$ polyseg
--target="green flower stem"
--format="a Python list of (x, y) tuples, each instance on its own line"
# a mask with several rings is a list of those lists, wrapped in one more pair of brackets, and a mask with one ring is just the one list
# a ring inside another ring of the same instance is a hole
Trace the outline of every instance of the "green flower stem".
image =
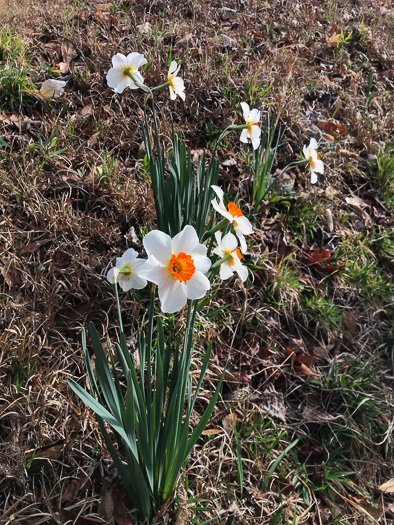
[(165, 83), (160, 85), (153, 88), (151, 88), (151, 92), (153, 92), (158, 91), (167, 87), (169, 87), (170, 83), (168, 82)]
[(213, 270), (218, 267), (222, 264), (228, 261), (233, 259), (233, 257), (231, 254), (227, 254), (222, 258), (217, 261), (211, 266), (210, 270)]
[(231, 222), (227, 221), (229, 220), (225, 218), (221, 221), (214, 227), (210, 230), (204, 233), (204, 234), (201, 240), (202, 243), (212, 236), (218, 231), (226, 226)]
[(121, 332), (123, 332), (123, 326), (121, 313), (119, 297), (118, 290), (117, 282), (115, 280), (114, 289), (115, 287), (115, 292), (117, 308), (118, 315), (119, 325)]

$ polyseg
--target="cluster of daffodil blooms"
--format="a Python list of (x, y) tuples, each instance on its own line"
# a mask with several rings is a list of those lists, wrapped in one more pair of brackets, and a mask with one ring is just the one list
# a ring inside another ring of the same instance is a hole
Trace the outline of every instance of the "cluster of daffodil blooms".
[[(209, 302), (206, 296), (216, 275), (225, 281), (236, 274), (244, 283), (248, 277), (248, 269), (242, 261), (247, 249), (246, 237), (253, 233), (251, 221), (264, 195), (259, 196), (247, 218), (235, 202), (226, 202), (224, 190), (217, 185), (219, 164), (215, 157), (218, 144), (231, 132), (239, 130), (241, 143), (251, 143), (253, 151), (258, 150), (263, 135), (260, 126), (261, 112), (257, 109), (251, 109), (245, 101), (241, 103), (245, 124), (226, 127), (217, 141), (210, 162), (206, 163), (204, 154), (195, 165), (191, 160), (191, 155), (180, 135), (173, 134), (172, 150), (168, 153), (161, 147), (155, 111), (154, 93), (168, 87), (172, 101), (179, 97), (185, 102), (185, 83), (179, 76), (180, 67), (175, 61), (171, 62), (165, 83), (151, 88), (147, 87), (139, 70), (147, 61), (142, 54), (134, 52), (126, 56), (118, 53), (112, 59), (112, 66), (107, 75), (108, 85), (117, 93), (123, 93), (126, 88), (142, 90), (146, 93), (142, 129), (155, 201), (158, 229), (150, 231), (142, 239), (147, 258), (143, 260), (134, 249), (128, 249), (107, 274), (107, 280), (114, 284), (119, 323), (118, 342), (113, 343), (108, 336), (106, 351), (94, 324), (90, 323), (90, 336), (95, 359), (93, 367), (84, 332), (82, 343), (90, 390), (85, 390), (72, 379), (68, 379), (69, 387), (95, 412), (105, 442), (132, 503), (135, 520), (153, 519), (158, 508), (173, 496), (180, 472), (211, 416), (219, 396), (224, 370), (211, 399), (191, 432), (191, 415), (209, 363), (212, 344), (206, 346), (199, 377), (192, 380), (190, 369), (196, 338), (193, 334), (198, 310)], [(124, 331), (117, 285), (125, 292), (144, 288), (150, 282), (150, 299), (147, 322), (137, 333), (139, 362), (137, 366), (131, 356)], [(172, 314), (187, 306), (184, 337), (174, 339), (165, 332), (161, 316), (155, 316), (156, 288), (163, 312)], [(290, 163), (283, 171), (293, 166), (309, 165), (313, 184), (317, 179), (316, 173), (323, 173), (323, 164), (317, 153), (317, 142), (313, 139), (303, 150), (304, 160)], [(155, 135), (151, 141), (146, 103), (150, 99)], [(111, 427), (119, 448), (115, 447), (105, 422)]]
[[(168, 313), (177, 312), (185, 306), (188, 299), (194, 300), (203, 298), (210, 287), (210, 282), (206, 275), (211, 267), (211, 262), (207, 255), (207, 247), (200, 243), (194, 227), (188, 224), (184, 229), (172, 238), (162, 231), (152, 231), (144, 237), (143, 242), (148, 259), (139, 259), (136, 250), (128, 249), (121, 258), (117, 258), (116, 267), (108, 271), (107, 278), (112, 283), (117, 283), (125, 291), (144, 288), (149, 281), (157, 285), (162, 311)], [(212, 199), (212, 207), (227, 220), (227, 224), (232, 224), (240, 245), (239, 250), (237, 239), (231, 231), (224, 235), (219, 231), (214, 232), (217, 245), (212, 252), (220, 257), (220, 279), (225, 280), (237, 273), (243, 282), (247, 279), (248, 270), (241, 262), (242, 256), (247, 250), (245, 236), (252, 233), (251, 223), (234, 202), (230, 202), (226, 207), (224, 203), (224, 191), (214, 184), (212, 188), (219, 200)], [(148, 62), (142, 54), (133, 52), (126, 56), (118, 53), (112, 58), (113, 67), (108, 71), (107, 78), (108, 85), (118, 93), (122, 93), (127, 87), (131, 89), (142, 88), (151, 93), (169, 87), (171, 101), (178, 96), (185, 101), (185, 87), (183, 79), (178, 76), (180, 65), (172, 61), (168, 71), (167, 82), (151, 89), (144, 86), (144, 79), (138, 70)], [(258, 109), (251, 109), (246, 102), (241, 102), (245, 125), (232, 127), (232, 129), (242, 129), (240, 141), (247, 144), (249, 140), (254, 150), (259, 147), (261, 133), (260, 124), (261, 114)], [(317, 173), (323, 173), (323, 162), (319, 159), (316, 140), (312, 139), (308, 147), (304, 146), (303, 152), (305, 160), (310, 166), (312, 184), (317, 181)]]

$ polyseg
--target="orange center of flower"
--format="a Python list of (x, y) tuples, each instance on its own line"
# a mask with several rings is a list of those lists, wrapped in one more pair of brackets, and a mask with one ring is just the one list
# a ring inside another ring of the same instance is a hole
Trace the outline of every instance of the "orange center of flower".
[(190, 255), (186, 255), (183, 251), (176, 256), (172, 255), (168, 268), (173, 277), (181, 282), (187, 282), (193, 275), (195, 271), (195, 267), (192, 259)]
[(228, 205), (228, 209), (229, 213), (235, 218), (244, 216), (243, 215), (243, 214), (236, 204), (234, 202), (230, 202)]
[(173, 80), (174, 77), (176, 76), (174, 72), (173, 74), (168, 75), (168, 82), (170, 86), (174, 89)]

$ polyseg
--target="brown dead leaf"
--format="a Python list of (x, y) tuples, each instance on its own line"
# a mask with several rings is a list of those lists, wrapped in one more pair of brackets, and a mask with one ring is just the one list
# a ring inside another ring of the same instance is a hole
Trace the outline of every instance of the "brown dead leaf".
[(12, 260), (11, 258), (0, 257), (0, 262), (1, 260), (2, 264), (4, 265), (0, 266), (0, 272), (9, 288), (12, 288), (19, 285), (20, 284), (20, 280), (18, 276), (14, 271), (12, 268), (11, 264)]
[(91, 115), (94, 113), (94, 109), (92, 104), (88, 104), (81, 109), (79, 113), (82, 117), (86, 117)]
[(202, 435), (207, 435), (209, 436), (221, 434), (225, 431), (222, 429), (207, 429), (202, 432)]
[(222, 421), (222, 425), (223, 427), (226, 432), (233, 432), (236, 425), (237, 420), (237, 416), (235, 413), (231, 413), (225, 417)]
[(337, 46), (339, 42), (340, 34), (335, 32), (334, 32), (329, 39), (328, 42), (329, 47), (335, 47)]
[(105, 478), (100, 495), (101, 499), (99, 504), (98, 511), (101, 517), (110, 523), (114, 523), (116, 525), (133, 525), (133, 520), (128, 512), (131, 508), (124, 487), (119, 484), (111, 485)]
[(303, 259), (303, 263), (308, 266), (313, 266), (325, 271), (330, 272), (335, 268), (333, 264), (329, 262), (331, 259), (331, 252), (323, 247), (317, 250), (313, 249), (305, 250)]
[(43, 239), (32, 242), (25, 246), (21, 249), (21, 254), (29, 253), (33, 253), (42, 246), (50, 242), (54, 239), (49, 238), (47, 239)]
[(383, 484), (379, 486), (379, 490), (380, 490), (383, 492), (390, 493), (394, 493), (394, 478), (391, 478), (390, 480)]
[(30, 462), (29, 470), (38, 468), (44, 465), (48, 462), (52, 460), (57, 460), (62, 455), (64, 448), (65, 444), (65, 440), (61, 439), (43, 447), (26, 451), (25, 456), (28, 463)]
[[(346, 126), (329, 120), (327, 121), (322, 121), (318, 120), (313, 122), (317, 127), (332, 138), (340, 139), (341, 138), (348, 134), (349, 130)], [(331, 141), (333, 140), (328, 140)]]
[(358, 207), (359, 208), (368, 207), (369, 205), (363, 200), (357, 196), (354, 196), (350, 197), (346, 197), (345, 200), (347, 204)]
[(307, 422), (322, 423), (327, 423), (332, 422), (336, 420), (342, 416), (334, 416), (330, 414), (324, 412), (318, 408), (305, 406), (302, 413), (302, 419)]

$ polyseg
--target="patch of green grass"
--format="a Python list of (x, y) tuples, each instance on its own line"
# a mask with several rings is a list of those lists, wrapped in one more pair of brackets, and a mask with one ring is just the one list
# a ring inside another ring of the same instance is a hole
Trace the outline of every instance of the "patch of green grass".
[(29, 76), (29, 68), (25, 53), (25, 49), (21, 39), (8, 30), (4, 30), (0, 35), (0, 60), (2, 63), (0, 66), (0, 107), (11, 110), (21, 107), (29, 102), (29, 93), (34, 90), (34, 86)]
[(303, 325), (310, 329), (314, 330), (319, 329), (328, 332), (335, 330), (338, 328), (342, 315), (342, 311), (340, 307), (332, 303), (332, 301), (328, 300), (323, 292), (321, 290), (313, 292), (311, 295), (304, 294), (300, 296), (300, 310), (303, 321)]
[(324, 223), (324, 211), (320, 211), (320, 199), (317, 203), (313, 203), (299, 200), (299, 199), (290, 197), (287, 201), (278, 202), (277, 207), (281, 208), (286, 205), (286, 214), (284, 221), (287, 227), (296, 237), (302, 241), (313, 241), (316, 233), (319, 228), (319, 224)]
[(377, 178), (381, 185), (381, 191), (380, 196), (391, 210), (394, 210), (394, 143), (387, 143), (379, 152), (377, 155)]

